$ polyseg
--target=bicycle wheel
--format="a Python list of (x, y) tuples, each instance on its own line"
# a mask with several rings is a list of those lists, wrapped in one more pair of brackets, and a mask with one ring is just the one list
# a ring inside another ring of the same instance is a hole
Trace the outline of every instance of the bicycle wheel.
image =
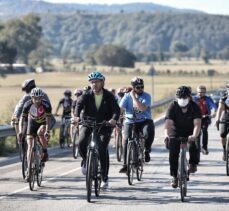
[(95, 184), (94, 182), (95, 186), (95, 195), (98, 197), (100, 194), (101, 178), (101, 171), (100, 162), (98, 158), (98, 155), (95, 156), (97, 157), (93, 159), (94, 161), (95, 178)]
[(116, 145), (116, 149), (117, 161), (120, 162), (121, 162), (122, 155), (123, 153), (122, 138), (122, 133), (121, 128), (118, 132), (117, 136)]
[(38, 147), (38, 156), (37, 154), (38, 158), (37, 165), (38, 165), (36, 170), (37, 178), (37, 184), (40, 188), (41, 186), (41, 185), (43, 177), (43, 168), (44, 170), (45, 163), (41, 161), (42, 149), (41, 147)]
[(78, 156), (78, 150), (79, 152), (78, 146), (78, 142), (79, 134), (77, 129), (74, 129), (73, 142), (73, 157), (76, 159)]
[(37, 173), (37, 184), (40, 188), (41, 186), (41, 185), (43, 178), (43, 171), (45, 164), (45, 163), (40, 161), (39, 164), (38, 170)]
[(228, 177), (229, 175), (229, 137), (227, 137), (226, 148), (226, 171)]
[(143, 166), (144, 162), (143, 157), (144, 159), (143, 153), (143, 149), (142, 151), (141, 146), (138, 146), (138, 150), (137, 165), (137, 180), (140, 181), (141, 181), (143, 172)]
[(32, 191), (34, 190), (34, 186), (36, 174), (36, 169), (35, 158), (35, 154), (33, 151), (30, 156), (30, 160), (29, 171), (29, 186), (31, 191)]
[(25, 153), (23, 154), (22, 165), (22, 173), (23, 179), (25, 179), (28, 166), (27, 158), (27, 154)]
[(19, 143), (19, 155), (20, 161), (23, 161), (23, 144), (21, 143)]
[(131, 142), (128, 144), (127, 159), (127, 171), (128, 181), (129, 185), (132, 185), (133, 183), (134, 170), (135, 166), (135, 146), (133, 142)]
[(187, 192), (187, 176), (185, 170), (184, 158), (182, 155), (180, 162), (180, 168), (179, 183), (180, 189), (181, 201), (184, 202), (184, 197), (186, 196)]
[(91, 200), (92, 187), (93, 177), (93, 172), (94, 168), (93, 163), (94, 165), (93, 158), (93, 152), (90, 150), (88, 154), (87, 163), (87, 167), (86, 180), (87, 196), (87, 201), (90, 202)]

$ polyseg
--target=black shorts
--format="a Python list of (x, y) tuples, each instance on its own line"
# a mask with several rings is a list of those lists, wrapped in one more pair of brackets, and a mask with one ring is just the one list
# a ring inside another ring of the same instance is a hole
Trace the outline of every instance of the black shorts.
[(37, 136), (37, 132), (40, 127), (40, 126), (45, 125), (46, 125), (45, 121), (44, 123), (38, 123), (34, 120), (30, 118), (28, 120), (27, 133), (27, 135), (30, 135), (34, 137)]

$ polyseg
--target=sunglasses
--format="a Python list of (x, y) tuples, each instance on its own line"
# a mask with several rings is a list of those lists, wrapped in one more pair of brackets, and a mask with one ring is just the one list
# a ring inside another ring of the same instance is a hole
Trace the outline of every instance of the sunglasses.
[(135, 86), (136, 89), (144, 89), (144, 86)]

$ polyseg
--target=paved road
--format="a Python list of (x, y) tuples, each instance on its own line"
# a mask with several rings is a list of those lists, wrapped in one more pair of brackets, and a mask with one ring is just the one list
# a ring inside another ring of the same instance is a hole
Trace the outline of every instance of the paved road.
[(188, 184), (188, 196), (185, 203), (180, 202), (179, 193), (179, 189), (172, 189), (170, 186), (170, 181), (168, 159), (168, 151), (164, 149), (163, 140), (163, 125), (156, 127), (156, 136), (151, 155), (151, 162), (145, 166), (144, 177), (142, 181), (138, 182), (135, 180), (133, 186), (129, 186), (125, 175), (118, 173), (121, 164), (116, 161), (115, 156), (115, 151), (111, 148), (110, 189), (102, 193), (100, 197), (92, 199), (93, 203), (86, 203), (85, 177), (81, 175), (80, 164), (80, 159), (75, 160), (72, 158), (69, 150), (60, 150), (58, 149), (52, 150), (50, 160), (47, 164), (44, 172), (45, 180), (43, 183), (43, 187), (39, 188), (32, 192), (29, 189), (28, 184), (21, 179), (20, 163), (6, 164), (7, 162), (0, 161), (0, 210), (15, 210), (19, 211), (24, 210), (84, 210), (82, 211), (90, 210), (97, 211), (104, 210), (108, 211), (149, 210), (199, 210), (223, 210), (221, 211), (229, 210), (229, 178), (225, 172), (225, 162), (222, 161), (222, 151), (220, 142), (218, 140), (218, 132), (211, 126), (209, 130), (210, 134), (209, 155), (202, 155), (200, 164), (198, 168), (198, 172), (190, 177), (190, 181)]

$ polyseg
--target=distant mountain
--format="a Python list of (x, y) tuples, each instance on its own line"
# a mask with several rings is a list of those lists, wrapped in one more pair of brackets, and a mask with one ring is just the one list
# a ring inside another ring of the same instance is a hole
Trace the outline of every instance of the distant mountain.
[(131, 13), (135, 12), (164, 13), (200, 13), (200, 11), (193, 10), (179, 9), (175, 8), (152, 3), (141, 3), (119, 4), (108, 5), (94, 4), (86, 4), (64, 3), (50, 3), (40, 0), (0, 0), (0, 16), (7, 18), (23, 15), (30, 13), (37, 13), (41, 14), (46, 13), (54, 13), (59, 14), (70, 13), (74, 13), (77, 11), (83, 11), (91, 13)]

